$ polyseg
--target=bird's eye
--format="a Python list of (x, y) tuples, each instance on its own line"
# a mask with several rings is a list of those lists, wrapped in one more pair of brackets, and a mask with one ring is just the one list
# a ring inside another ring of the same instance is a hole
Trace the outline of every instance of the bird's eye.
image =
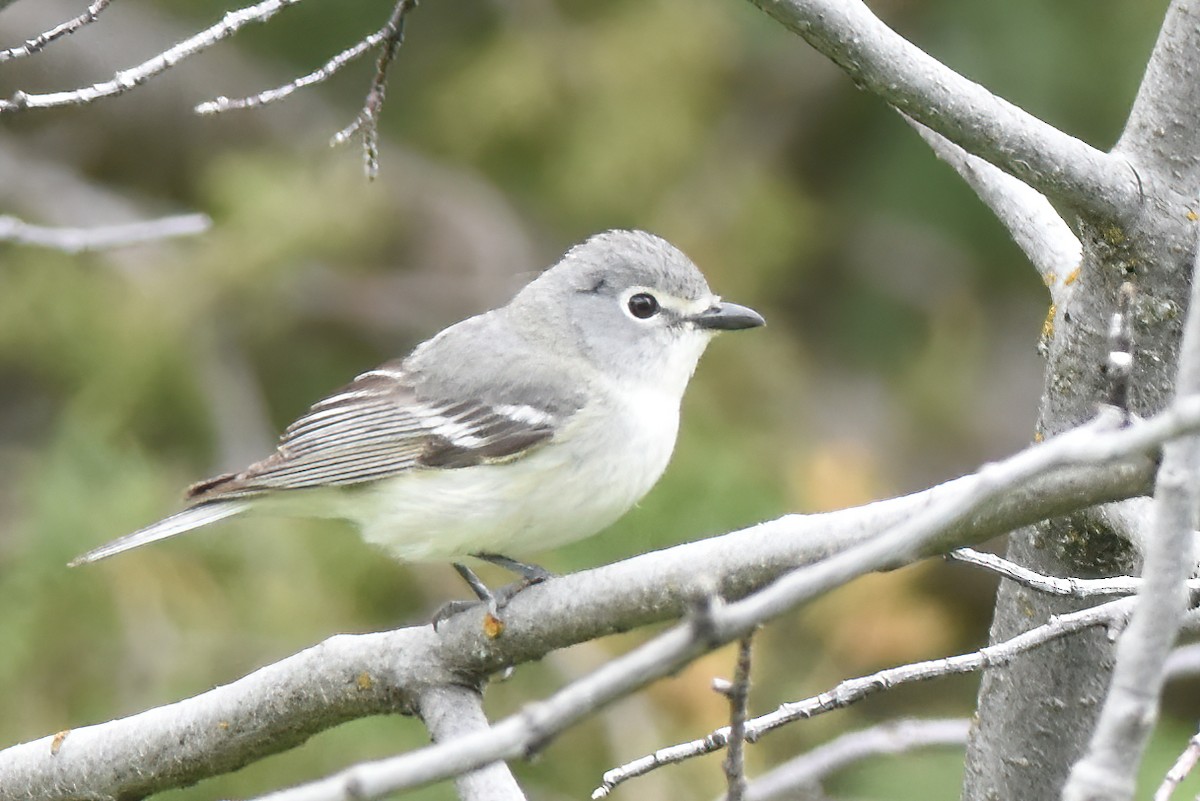
[(646, 293), (639, 293), (632, 296), (628, 302), (628, 307), (631, 314), (638, 319), (648, 319), (657, 313), (660, 309), (659, 303), (653, 295)]

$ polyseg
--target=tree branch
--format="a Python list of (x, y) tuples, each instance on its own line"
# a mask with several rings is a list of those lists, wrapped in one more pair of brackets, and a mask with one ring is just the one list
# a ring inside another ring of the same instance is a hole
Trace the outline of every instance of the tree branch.
[(750, 0), (842, 68), (857, 85), (877, 95), (907, 115), (1038, 190), (1073, 207), (1107, 219), (1129, 215), (1140, 199), (1136, 177), (1124, 159), (1102, 152), (1044, 122), (946, 67), (887, 27), (859, 0)]
[[(994, 554), (980, 552), (969, 548), (961, 548), (947, 554), (947, 559), (961, 562), (986, 569), (1025, 586), (1046, 593), (1077, 598), (1118, 595), (1131, 595), (1137, 593), (1143, 584), (1143, 578), (1132, 576), (1118, 576), (1109, 578), (1093, 579), (1070, 577), (1061, 578), (1043, 575)], [(1200, 579), (1192, 579), (1187, 582), (1188, 590), (1200, 592)]]
[(0, 100), (0, 113), (13, 112), (21, 110), (85, 104), (103, 98), (122, 94), (161, 74), (178, 63), (211, 47), (231, 36), (248, 24), (266, 22), (284, 8), (301, 2), (301, 0), (264, 0), (258, 4), (233, 11), (226, 12), (221, 21), (179, 43), (138, 65), (117, 73), (111, 80), (68, 91), (40, 94), (16, 91), (9, 100)]
[(965, 745), (971, 722), (966, 719), (918, 720), (894, 721), (844, 735), (787, 762), (755, 780), (748, 788), (745, 801), (771, 801), (806, 797), (828, 777), (856, 763), (875, 756), (900, 754), (918, 748)]
[[(483, 710), (482, 698), (478, 690), (457, 685), (446, 685), (428, 688), (420, 693), (417, 700), (417, 712), (429, 729), (434, 742), (443, 742), (475, 732), (486, 730), (489, 724)], [(460, 801), (525, 801), (525, 797), (505, 762), (496, 762), (478, 770), (458, 776), (456, 780), (456, 787)]]
[(222, 113), (227, 111), (260, 107), (285, 99), (299, 89), (326, 81), (344, 67), (381, 43), (388, 34), (386, 26), (335, 55), (319, 68), (278, 87), (261, 91), (253, 95), (234, 99), (222, 96), (198, 104), (193, 108), (196, 114), (204, 116)]
[(743, 801), (747, 789), (744, 752), (746, 723), (748, 712), (753, 633), (749, 633), (739, 641), (734, 679), (730, 681), (714, 680), (714, 689), (726, 695), (730, 704), (730, 724), (726, 758), (723, 765), (728, 789), (725, 797), (726, 801)]
[(1200, 0), (1173, 0), (1167, 12), (1124, 131), (1113, 152), (1127, 158), (1137, 169), (1143, 179), (1170, 184), (1170, 192), (1193, 195), (1200, 180), (1200, 132), (1196, 126), (1197, 110), (1200, 106), (1200, 84), (1195, 71), (1195, 53), (1200, 51)]
[[(823, 515), (789, 516), (731, 534), (644, 555), (613, 565), (529, 587), (507, 606), (504, 636), (488, 638), (477, 614), (462, 614), (445, 623), (436, 634), (427, 626), (380, 634), (335, 638), (215, 691), (133, 717), (74, 731), (58, 744), (48, 737), (0, 752), (0, 787), (12, 782), (47, 800), (75, 797), (82, 786), (98, 795), (139, 795), (196, 781), (294, 745), (319, 730), (356, 716), (412, 708), (414, 695), (432, 685), (470, 683), (506, 667), (541, 657), (553, 649), (682, 614), (689, 598), (714, 590), (727, 598), (742, 598), (757, 588), (771, 585), (756, 595), (696, 617), (699, 622), (678, 627), (537, 705), (481, 734), (471, 734), (384, 763), (368, 771), (379, 791), (450, 776), (536, 749), (548, 737), (602, 705), (680, 667), (695, 657), (826, 589), (852, 577), (973, 543), (1041, 518), (1145, 491), (1151, 472), (1147, 459), (1129, 458), (1154, 452), (1162, 441), (1200, 427), (1200, 398), (1187, 398), (1157, 416), (1119, 430), (1106, 430), (1110, 417), (1055, 438), (969, 476), (914, 495)], [(800, 564), (808, 567), (779, 577)]]
[(397, 0), (384, 30), (383, 46), (377, 62), (375, 74), (360, 113), (351, 124), (334, 135), (331, 141), (333, 145), (343, 144), (356, 133), (361, 133), (363, 142), (364, 168), (367, 180), (375, 180), (379, 170), (378, 121), (385, 97), (389, 68), (404, 40), (406, 15), (417, 6), (417, 0)]
[[(783, 704), (775, 710), (746, 722), (746, 738), (751, 742), (785, 725), (849, 706), (875, 693), (900, 685), (979, 671), (985, 668), (1006, 664), (1017, 656), (1047, 643), (1097, 626), (1116, 627), (1122, 626), (1132, 608), (1133, 599), (1121, 599), (1053, 619), (1007, 641), (988, 646), (976, 652), (920, 662), (883, 670), (867, 676), (845, 680), (830, 690), (807, 699)], [(617, 785), (662, 767), (714, 752), (726, 747), (731, 732), (728, 726), (713, 731), (703, 738), (661, 749), (605, 773), (602, 784), (591, 794), (593, 799), (605, 798)]]
[(115, 248), (175, 237), (197, 235), (211, 228), (211, 219), (205, 214), (185, 214), (138, 222), (87, 227), (50, 227), (31, 224), (12, 216), (0, 216), (0, 241), (23, 245), (40, 246), (73, 254), (89, 251)]
[[(1104, 414), (1095, 421), (984, 469), (967, 479), (962, 493), (927, 507), (890, 530), (818, 562), (785, 575), (758, 592), (726, 606), (713, 596), (685, 623), (608, 664), (596, 672), (484, 732), (408, 754), (356, 766), (327, 779), (267, 797), (263, 801), (322, 801), (370, 798), (444, 779), (495, 761), (531, 753), (557, 733), (618, 698), (678, 670), (707, 651), (750, 633), (754, 628), (859, 575), (915, 559), (936, 540), (996, 499), (1006, 496), (1032, 478), (1063, 466), (1107, 461), (1122, 454), (1127, 447), (1146, 438), (1143, 429), (1176, 430), (1181, 424), (1181, 415), (1165, 413), (1138, 426), (1111, 431), (1111, 425), (1124, 423), (1125, 415)], [(1182, 417), (1200, 413), (1200, 397), (1196, 397)]]
[(1154, 795), (1153, 801), (1169, 801), (1175, 790), (1190, 773), (1200, 758), (1200, 732), (1190, 738), (1186, 747), (1169, 770)]
[(41, 50), (49, 44), (60, 38), (71, 34), (83, 27), (95, 21), (105, 8), (110, 4), (112, 0), (94, 0), (85, 11), (78, 16), (44, 32), (27, 41), (23, 45), (0, 51), (0, 63), (15, 59), (29, 56)]
[[(1135, 789), (1137, 770), (1158, 712), (1158, 701), (1164, 681), (1164, 668), (1187, 607), (1187, 581), (1194, 566), (1193, 539), (1200, 493), (1195, 470), (1200, 461), (1200, 437), (1188, 436), (1167, 443), (1157, 479), (1150, 536), (1143, 571), (1143, 583), (1131, 624), (1117, 644), (1116, 662), (1108, 694), (1085, 756), (1072, 769), (1062, 797), (1068, 801), (1118, 800), (1131, 798)], [(1200, 280), (1200, 238), (1194, 250), (1192, 293), (1180, 353), (1176, 391), (1180, 397), (1200, 391)]]

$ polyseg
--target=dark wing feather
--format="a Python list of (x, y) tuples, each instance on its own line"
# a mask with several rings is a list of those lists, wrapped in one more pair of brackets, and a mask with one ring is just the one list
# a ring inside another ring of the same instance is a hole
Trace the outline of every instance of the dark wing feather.
[(352, 485), (385, 478), (410, 469), (425, 467), (455, 468), (514, 458), (553, 436), (561, 417), (532, 403), (502, 404), (479, 399), (447, 401), (419, 396), (401, 365), (388, 365), (361, 375), (348, 385), (312, 407), (286, 430), (275, 453), (239, 473), (224, 475), (196, 484), (187, 494), (192, 503), (257, 494), (272, 490)]

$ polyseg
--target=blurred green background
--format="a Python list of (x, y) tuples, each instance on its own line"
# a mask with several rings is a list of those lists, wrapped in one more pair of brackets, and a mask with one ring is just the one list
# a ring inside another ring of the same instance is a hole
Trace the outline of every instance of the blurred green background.
[[(418, 623), (463, 589), (447, 565), (395, 565), (337, 524), (239, 521), (80, 570), (63, 567), (77, 553), (174, 511), (186, 484), (265, 455), (278, 431), (319, 396), (458, 319), (496, 305), (572, 243), (606, 227), (647, 227), (691, 254), (719, 293), (764, 311), (769, 328), (715, 342), (691, 386), (673, 466), (646, 502), (605, 534), (550, 554), (528, 554), (555, 571), (573, 571), (796, 511), (837, 508), (926, 486), (1023, 447), (1031, 438), (1042, 378), (1036, 343), (1048, 299), (1039, 279), (988, 212), (897, 116), (747, 2), (682, 0), (426, 2), (414, 12), (387, 91), (381, 179), (367, 184), (356, 145), (330, 150), (327, 139), (357, 114), (373, 68), (370, 58), (272, 108), (197, 119), (189, 109), (210, 96), (250, 94), (312, 69), (386, 20), (391, 1), (307, 2), (189, 62), (134, 93), (93, 106), (6, 117), (0, 130), (0, 210), (39, 223), (83, 226), (196, 209), (214, 217), (212, 232), (192, 240), (77, 257), (0, 245), (0, 746), (198, 694), (333, 634)], [(1012, 1), (892, 0), (872, 7), (904, 35), (994, 91), (1100, 148), (1115, 142), (1166, 4), (1163, 0)], [(758, 640), (753, 712), (824, 690), (846, 676), (977, 647), (985, 640), (995, 582), (964, 567), (927, 564), (859, 581), (769, 627)], [(537, 799), (585, 798), (609, 766), (722, 725), (727, 710), (708, 682), (733, 670), (727, 649), (563, 736), (518, 774)], [(105, 79), (218, 19), (228, 3), (124, 0), (72, 39), (0, 70), (0, 93), (62, 89)], [(357, 721), (241, 772), (162, 796), (176, 801), (251, 795), (424, 743), (419, 723), (398, 718)], [(750, 750), (752, 774), (843, 731), (897, 716), (971, 714), (975, 678), (901, 689), (775, 734)], [(877, 760), (840, 776), (831, 789), (857, 798), (956, 798), (962, 758), (946, 753)], [(493, 719), (581, 674), (648, 635), (640, 632), (556, 653), (488, 690)], [(630, 783), (615, 798), (712, 798), (722, 787), (718, 756)], [(19, 2), (0, 14), (0, 45), (11, 46), (84, 8), (84, 2)], [(1148, 771), (1157, 777), (1186, 739), (1197, 706), (1185, 688), (1174, 693)], [(415, 797), (452, 798), (446, 785)]]

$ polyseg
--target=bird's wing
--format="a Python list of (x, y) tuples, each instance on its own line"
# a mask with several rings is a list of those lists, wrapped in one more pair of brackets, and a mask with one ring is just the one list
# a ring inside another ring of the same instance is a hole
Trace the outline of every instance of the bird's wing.
[(286, 430), (274, 454), (239, 473), (220, 476), (193, 486), (187, 493), (192, 505), (251, 495), (273, 490), (352, 485), (381, 479), (415, 468), (456, 468), (516, 458), (550, 438), (574, 409), (539, 403), (536, 392), (525, 391), (511, 397), (460, 397), (439, 397), (435, 386), (407, 372), (403, 364), (393, 363), (362, 374), (345, 387), (316, 404)]

